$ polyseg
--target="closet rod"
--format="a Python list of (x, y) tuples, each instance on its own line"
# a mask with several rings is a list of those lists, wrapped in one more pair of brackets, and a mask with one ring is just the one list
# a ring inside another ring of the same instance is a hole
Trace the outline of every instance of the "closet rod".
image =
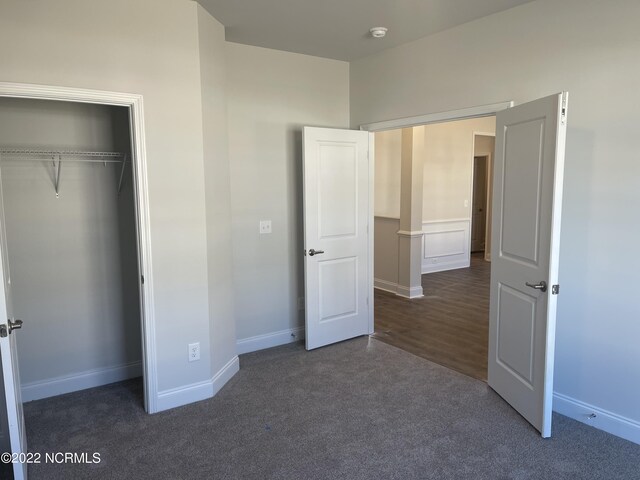
[(119, 152), (74, 151), (50, 150), (37, 150), (0, 148), (0, 160), (19, 157), (21, 161), (52, 161), (54, 169), (54, 185), (56, 197), (59, 198), (60, 175), (62, 162), (101, 163), (105, 164), (110, 163), (122, 163), (122, 168), (119, 178), (118, 187), (118, 194), (120, 194), (124, 177), (124, 173), (127, 160), (127, 154)]
[[(72, 151), (50, 150), (33, 150), (11, 149), (0, 149), (0, 155), (8, 157), (46, 157), (45, 159), (52, 157), (64, 157), (63, 161), (93, 161), (102, 163), (105, 162), (120, 162), (124, 160), (125, 154), (120, 152), (107, 152), (85, 151)], [(35, 160), (43, 160), (42, 158), (32, 159)]]

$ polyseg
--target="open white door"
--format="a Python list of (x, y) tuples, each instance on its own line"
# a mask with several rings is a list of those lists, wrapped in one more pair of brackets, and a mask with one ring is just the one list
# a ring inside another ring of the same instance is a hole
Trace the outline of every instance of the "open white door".
[(312, 349), (358, 336), (373, 333), (372, 238), (373, 232), (369, 233), (369, 225), (372, 219), (372, 200), (373, 156), (370, 133), (361, 131), (305, 127), (303, 133), (305, 280), (306, 349)]
[(488, 378), (489, 385), (546, 437), (551, 436), (552, 400), (557, 296), (558, 292), (558, 266), (567, 104), (567, 93), (548, 97), (499, 112), (496, 119), (496, 144), (494, 166), (493, 215)]
[[(26, 435), (21, 397), (21, 386), (18, 368), (18, 358), (15, 339), (17, 329), (21, 328), (23, 322), (12, 317), (11, 288), (11, 280), (7, 254), (4, 215), (2, 200), (2, 193), (0, 187), (0, 250), (2, 254), (0, 258), (2, 280), (0, 284), (0, 355), (6, 411), (6, 418), (9, 432), (2, 432), (4, 436), (8, 433), (10, 452), (19, 458), (19, 454), (27, 452)], [(16, 462), (13, 466), (14, 480), (25, 480), (27, 476), (27, 464)], [(0, 407), (2, 402), (0, 396)]]

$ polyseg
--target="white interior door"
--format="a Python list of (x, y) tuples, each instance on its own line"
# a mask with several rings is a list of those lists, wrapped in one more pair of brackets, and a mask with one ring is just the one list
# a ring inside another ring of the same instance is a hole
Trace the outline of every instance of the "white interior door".
[(360, 131), (305, 127), (303, 133), (305, 270), (305, 290), (306, 346), (308, 350), (362, 335), (373, 333), (372, 236), (368, 231), (372, 218), (372, 203), (373, 155), (369, 132)]
[[(0, 287), (0, 358), (1, 362), (6, 414), (4, 425), (8, 432), (2, 432), (3, 436), (8, 434), (8, 442), (4, 439), (12, 454), (19, 455), (27, 452), (26, 435), (21, 397), (21, 387), (18, 368), (18, 358), (16, 346), (16, 330), (22, 327), (22, 322), (13, 318), (11, 298), (11, 278), (8, 260), (1, 186), (0, 182), (0, 249), (1, 253), (0, 257), (2, 281)], [(13, 468), (14, 480), (23, 480), (27, 478), (27, 463), (15, 462)]]
[(546, 437), (551, 436), (551, 426), (556, 313), (561, 209), (566, 125), (567, 93), (548, 97), (499, 112), (496, 119), (496, 145), (494, 167), (490, 327), (489, 345), (488, 384)]

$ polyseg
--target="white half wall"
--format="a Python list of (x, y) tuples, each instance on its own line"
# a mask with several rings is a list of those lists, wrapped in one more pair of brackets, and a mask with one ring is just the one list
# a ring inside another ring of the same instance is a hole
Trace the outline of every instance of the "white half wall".
[[(227, 72), (229, 151), (231, 170), (232, 221), (235, 306), (237, 338), (241, 345), (257, 337), (275, 334), (275, 338), (282, 338), (278, 332), (296, 330), (304, 325), (304, 311), (298, 307), (298, 299), (303, 297), (302, 161), (302, 126), (347, 128), (349, 111), (348, 63), (227, 42)], [(260, 220), (272, 220), (272, 234), (259, 234)]]
[(470, 219), (465, 219), (423, 222), (423, 237), (422, 274), (468, 267), (470, 266)]
[[(628, 220), (640, 210), (638, 143), (638, 116), (640, 73), (640, 31), (637, 27), (640, 7), (638, 0), (563, 0), (538, 0), (351, 62), (351, 122), (354, 127), (368, 123), (513, 100), (518, 104), (565, 90), (570, 91), (559, 277), (562, 290), (558, 302), (555, 374), (555, 392), (640, 424), (640, 349), (636, 348), (640, 333), (640, 304), (637, 297), (640, 257), (628, 254), (631, 245), (640, 245), (640, 223)], [(575, 419), (587, 420), (575, 409)], [(640, 443), (640, 431), (633, 440)]]

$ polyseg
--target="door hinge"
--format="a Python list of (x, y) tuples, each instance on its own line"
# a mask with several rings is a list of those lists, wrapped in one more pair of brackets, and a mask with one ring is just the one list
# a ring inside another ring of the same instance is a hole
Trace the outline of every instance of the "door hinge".
[(143, 286), (145, 282), (144, 275), (141, 275), (141, 283)]
[(558, 284), (554, 284), (556, 285), (552, 285), (551, 292), (554, 295), (558, 295), (559, 293), (560, 285)]
[(562, 96), (561, 117), (561, 124), (564, 125), (566, 124), (567, 104), (567, 95), (565, 91)]

